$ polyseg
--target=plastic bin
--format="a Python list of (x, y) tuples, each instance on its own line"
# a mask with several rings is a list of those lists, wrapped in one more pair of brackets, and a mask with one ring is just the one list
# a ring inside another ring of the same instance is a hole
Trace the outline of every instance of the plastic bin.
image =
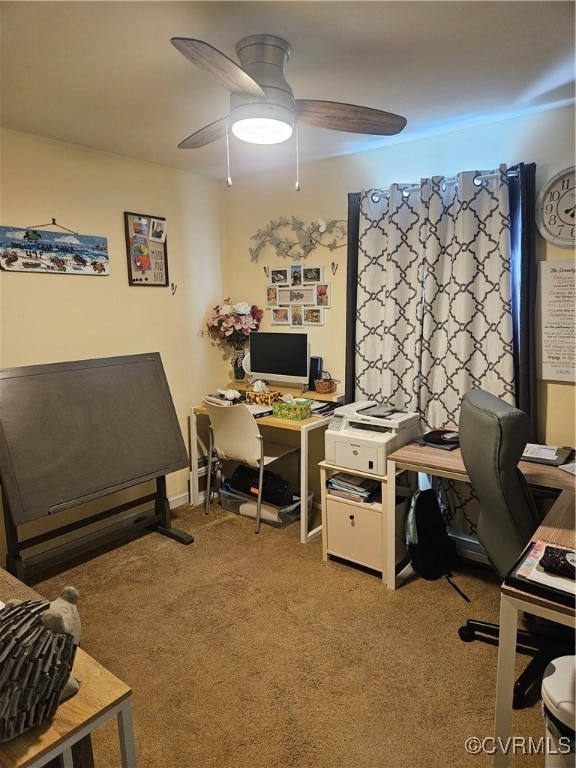
[[(254, 497), (245, 495), (231, 488), (225, 482), (220, 489), (220, 503), (224, 510), (255, 519), (257, 508), (257, 502)], [(261, 522), (279, 528), (287, 526), (300, 518), (300, 499), (298, 498), (291, 504), (283, 507), (279, 507), (263, 502), (261, 506)], [(308, 511), (312, 509), (313, 493), (308, 494)]]
[(545, 768), (573, 768), (575, 762), (574, 758), (575, 750), (575, 716), (576, 656), (564, 656), (556, 659), (547, 666), (544, 674), (541, 691), (542, 697), (542, 708), (546, 726), (546, 749)]

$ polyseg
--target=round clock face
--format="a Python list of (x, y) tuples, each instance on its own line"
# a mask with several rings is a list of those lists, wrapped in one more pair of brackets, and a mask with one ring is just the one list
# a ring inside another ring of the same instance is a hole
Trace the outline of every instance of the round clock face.
[(539, 193), (537, 203), (537, 222), (540, 233), (549, 241), (561, 247), (576, 247), (575, 188), (575, 174), (576, 168), (572, 167), (564, 170), (557, 174), (544, 185)]

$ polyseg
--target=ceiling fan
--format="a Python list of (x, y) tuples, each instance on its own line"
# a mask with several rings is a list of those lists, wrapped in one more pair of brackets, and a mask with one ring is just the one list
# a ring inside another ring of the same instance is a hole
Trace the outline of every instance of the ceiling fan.
[(236, 45), (236, 53), (240, 61), (239, 65), (208, 43), (197, 39), (174, 37), (170, 41), (185, 57), (204, 70), (230, 92), (230, 114), (200, 129), (182, 141), (178, 146), (184, 149), (200, 148), (226, 136), (230, 119), (232, 133), (242, 140), (259, 144), (275, 144), (289, 139), (297, 122), (332, 130), (371, 135), (395, 135), (406, 126), (406, 118), (381, 110), (339, 102), (295, 99), (292, 89), (285, 79), (284, 68), (290, 54), (290, 46), (286, 41), (273, 35), (261, 34), (243, 38)]

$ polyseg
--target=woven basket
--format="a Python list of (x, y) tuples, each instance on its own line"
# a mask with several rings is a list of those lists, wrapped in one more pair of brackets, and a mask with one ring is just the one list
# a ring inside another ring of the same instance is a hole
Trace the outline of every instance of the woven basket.
[(336, 389), (337, 380), (331, 379), (315, 379), (315, 391), (319, 393), (326, 394), (333, 393)]

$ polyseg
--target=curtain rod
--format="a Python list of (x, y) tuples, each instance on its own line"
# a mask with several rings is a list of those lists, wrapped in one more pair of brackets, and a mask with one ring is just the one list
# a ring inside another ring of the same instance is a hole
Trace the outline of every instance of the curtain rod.
[[(413, 184), (397, 185), (402, 188), (402, 193), (406, 198), (412, 191), (417, 191), (421, 189), (421, 184), (417, 183)], [(382, 198), (388, 196), (390, 192), (390, 187), (374, 191), (371, 196), (372, 201), (376, 203)], [(483, 181), (495, 178), (500, 175), (498, 170), (490, 173), (480, 174), (474, 178), (476, 184)], [(444, 179), (443, 185), (456, 185), (458, 180), (458, 176), (455, 176)], [(518, 170), (507, 170), (506, 174), (508, 178), (518, 178)]]

